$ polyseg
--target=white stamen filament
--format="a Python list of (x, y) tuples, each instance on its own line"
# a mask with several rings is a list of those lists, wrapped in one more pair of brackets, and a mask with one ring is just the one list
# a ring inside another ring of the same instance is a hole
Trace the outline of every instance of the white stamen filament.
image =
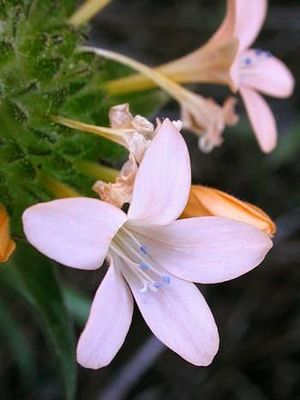
[[(126, 227), (122, 227), (114, 238), (110, 246), (111, 250), (125, 262), (125, 264), (130, 270), (141, 282), (143, 286), (140, 292), (146, 292), (148, 288), (154, 291), (156, 291), (165, 285), (170, 283), (171, 279), (169, 275), (163, 273), (162, 268), (148, 253), (145, 246), (139, 242), (131, 232)], [(153, 275), (159, 277), (159, 280), (153, 279)]]

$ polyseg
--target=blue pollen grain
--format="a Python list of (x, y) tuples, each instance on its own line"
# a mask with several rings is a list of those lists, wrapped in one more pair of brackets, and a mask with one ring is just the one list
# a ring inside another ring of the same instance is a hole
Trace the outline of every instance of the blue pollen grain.
[(140, 248), (140, 252), (144, 254), (144, 255), (148, 255), (148, 251), (146, 246), (145, 245), (141, 245)]
[(149, 268), (151, 267), (147, 264), (142, 262), (142, 263), (139, 264), (139, 268), (143, 270), (144, 271), (151, 269)]

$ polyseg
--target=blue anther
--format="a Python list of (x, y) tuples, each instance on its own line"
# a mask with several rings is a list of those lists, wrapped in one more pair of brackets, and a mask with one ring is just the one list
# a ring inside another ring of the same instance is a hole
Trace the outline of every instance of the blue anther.
[(170, 276), (168, 275), (164, 275), (162, 279), (164, 283), (169, 284), (171, 280)]
[(256, 55), (259, 56), (263, 53), (263, 50), (259, 49), (256, 49), (254, 50)]
[(250, 57), (246, 57), (244, 60), (244, 62), (246, 65), (250, 65), (252, 61)]
[(155, 289), (156, 287), (157, 289), (162, 287), (162, 284), (158, 282), (155, 282), (154, 285)]
[(144, 255), (148, 255), (147, 247), (145, 245), (141, 245), (140, 248), (140, 252), (144, 254)]
[(269, 51), (265, 51), (264, 53), (267, 58), (272, 57), (272, 53)]
[(139, 268), (143, 270), (144, 271), (148, 270), (150, 268), (148, 264), (142, 262), (142, 263), (139, 264)]

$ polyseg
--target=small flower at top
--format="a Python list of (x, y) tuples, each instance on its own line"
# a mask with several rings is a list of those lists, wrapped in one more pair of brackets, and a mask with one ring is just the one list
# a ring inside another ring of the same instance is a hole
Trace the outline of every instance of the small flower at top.
[(0, 263), (6, 262), (12, 254), (14, 251), (16, 246), (14, 241), (12, 240), (10, 236), (9, 225), (9, 217), (5, 208), (1, 203), (0, 206)]
[[(248, 2), (244, 0), (227, 0), (227, 9), (225, 17), (220, 27), (206, 44), (185, 56), (155, 68), (156, 71), (178, 83), (202, 83), (227, 84), (234, 92), (239, 91), (246, 108), (253, 129), (260, 147), (264, 153), (270, 152), (276, 147), (277, 139), (277, 131), (275, 118), (270, 108), (260, 93), (279, 98), (289, 97), (292, 93), (294, 88), (294, 79), (288, 68), (268, 51), (250, 48), (260, 31), (266, 16), (267, 8), (267, 0), (252, 0)], [(204, 118), (198, 117), (199, 124), (191, 123), (191, 119), (195, 119), (195, 113), (183, 113), (183, 120), (184, 126), (198, 133), (204, 133), (204, 138), (200, 137), (199, 144), (202, 149), (208, 151), (222, 143), (222, 130), (226, 124), (229, 125), (225, 118), (215, 118), (215, 124), (203, 123)], [(111, 93), (124, 93), (139, 90), (143, 90), (160, 84), (146, 74), (130, 76), (113, 81), (107, 85)], [(183, 111), (190, 108), (190, 102), (183, 104)], [(237, 116), (230, 121), (237, 122)], [(219, 125), (217, 130), (211, 127)], [(202, 105), (199, 109), (204, 110)]]
[(96, 293), (86, 326), (79, 340), (77, 351), (77, 361), (85, 367), (96, 369), (109, 364), (124, 342), (132, 319), (134, 298), (146, 323), (157, 338), (187, 361), (198, 366), (208, 366), (212, 361), (219, 347), (219, 335), (212, 313), (200, 292), (192, 282), (209, 283), (223, 282), (238, 277), (259, 265), (273, 245), (268, 235), (249, 224), (222, 217), (210, 216), (177, 220), (184, 210), (189, 196), (191, 183), (191, 170), (188, 149), (178, 129), (167, 118), (159, 126), (139, 166), (135, 180), (130, 204), (127, 214), (111, 204), (100, 200), (82, 197), (56, 200), (35, 205), (26, 210), (23, 215), (24, 232), (29, 242), (47, 256), (66, 266), (87, 270), (96, 270), (106, 258), (110, 264), (107, 272)]

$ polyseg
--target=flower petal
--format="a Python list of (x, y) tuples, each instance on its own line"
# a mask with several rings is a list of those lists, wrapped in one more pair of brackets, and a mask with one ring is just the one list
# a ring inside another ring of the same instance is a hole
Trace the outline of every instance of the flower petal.
[(221, 217), (200, 217), (179, 220), (167, 226), (143, 228), (143, 229), (134, 228), (141, 243), (146, 246), (149, 254), (159, 265), (170, 273), (182, 279), (202, 283), (217, 283), (233, 279), (242, 275), (259, 265), (272, 246), (272, 242), (267, 235), (252, 225)]
[(97, 369), (108, 365), (112, 360), (122, 345), (124, 341), (131, 323), (133, 311), (133, 300), (129, 288), (118, 270), (116, 270), (112, 264), (97, 291), (91, 307), (90, 314), (85, 328), (80, 337), (77, 348), (77, 360), (83, 367), (88, 368)]
[(128, 211), (128, 219), (140, 224), (154, 224), (163, 225), (175, 220), (182, 213), (188, 198), (191, 181), (190, 159), (186, 145), (180, 133), (167, 118), (159, 128), (150, 146), (146, 152), (137, 174), (130, 207)]
[(186, 360), (191, 363), (198, 366), (206, 366), (210, 364), (218, 350), (219, 342), (219, 338), (217, 328), (212, 314), (205, 300), (200, 292), (194, 284), (172, 277), (170, 283), (154, 292), (150, 290), (144, 293), (140, 292), (140, 287), (127, 269), (125, 278), (126, 277), (138, 306), (147, 324), (155, 336), (167, 346)]
[(110, 242), (117, 231), (127, 218), (125, 213), (110, 204), (95, 199), (79, 197), (77, 198), (61, 199), (35, 205), (29, 208), (24, 212), (23, 217), (24, 232), (29, 242), (41, 252), (58, 262), (71, 267), (88, 270), (97, 268), (101, 266), (107, 253)]
[(240, 84), (252, 88), (270, 96), (282, 98), (289, 97), (293, 92), (295, 81), (293, 75), (283, 62), (277, 58), (259, 50), (249, 50), (242, 53), (241, 58), (251, 61), (249, 65), (241, 70), (241, 80)]
[(249, 203), (240, 200), (235, 197), (214, 188), (211, 188), (200, 185), (192, 185), (189, 200), (181, 218), (187, 218), (205, 216), (218, 216), (232, 219), (254, 225), (259, 229), (272, 236), (276, 233), (276, 225), (264, 211), (257, 207)]
[(239, 0), (230, 0), (235, 1), (236, 5), (236, 14), (235, 33), (240, 42), (240, 50), (243, 50), (249, 47), (253, 43), (262, 27), (264, 21), (266, 17), (267, 9), (267, 0), (253, 0), (249, 1)]
[(9, 225), (9, 217), (5, 208), (1, 203), (0, 205), (0, 263), (6, 262), (10, 257), (14, 251), (16, 246), (15, 242), (11, 239)]
[(269, 153), (276, 147), (277, 141), (277, 131), (276, 122), (273, 114), (270, 108), (262, 96), (257, 93), (253, 90), (249, 88), (243, 87), (240, 91), (241, 96), (245, 104), (246, 110), (256, 137), (261, 148), (265, 153)]

